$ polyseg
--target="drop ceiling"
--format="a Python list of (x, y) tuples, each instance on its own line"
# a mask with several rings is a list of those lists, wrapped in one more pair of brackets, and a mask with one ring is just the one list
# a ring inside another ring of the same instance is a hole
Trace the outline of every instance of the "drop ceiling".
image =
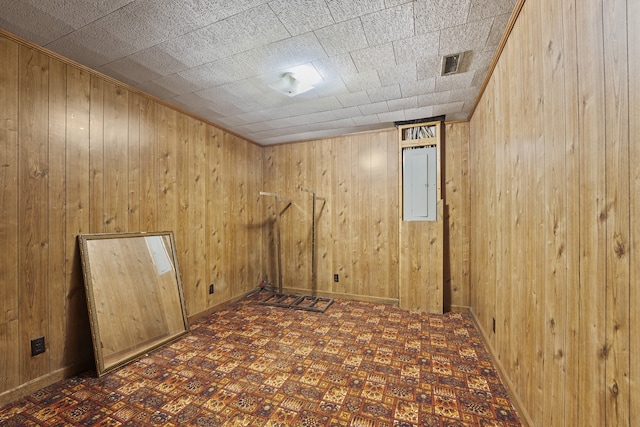
[[(518, 0), (119, 0), (0, 0), (0, 27), (23, 38), (145, 92), (259, 144), (266, 145), (308, 140), (392, 127), (394, 122), (444, 115), (448, 121), (467, 119)], [(314, 89), (293, 98), (268, 87), (288, 72), (313, 80)], [(461, 52), (465, 53), (458, 74), (441, 76), (443, 56)]]

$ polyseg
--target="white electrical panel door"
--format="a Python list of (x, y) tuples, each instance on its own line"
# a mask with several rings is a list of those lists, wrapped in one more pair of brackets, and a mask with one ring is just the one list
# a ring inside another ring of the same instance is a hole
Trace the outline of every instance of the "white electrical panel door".
[(428, 147), (403, 148), (403, 219), (406, 221), (436, 221), (436, 210), (437, 188), (436, 182), (437, 172), (436, 146), (426, 146)]

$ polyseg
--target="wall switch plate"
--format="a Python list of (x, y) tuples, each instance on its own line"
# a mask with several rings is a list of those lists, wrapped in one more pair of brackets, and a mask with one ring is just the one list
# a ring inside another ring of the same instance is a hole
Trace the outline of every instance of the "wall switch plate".
[(210, 284), (209, 289), (209, 294), (213, 294), (214, 292), (214, 284)]
[(334, 274), (333, 277), (333, 281), (335, 282), (339, 282), (339, 274)]
[(39, 354), (44, 353), (46, 350), (45, 344), (45, 340), (44, 336), (41, 337), (32, 339), (31, 342), (31, 356), (35, 356)]

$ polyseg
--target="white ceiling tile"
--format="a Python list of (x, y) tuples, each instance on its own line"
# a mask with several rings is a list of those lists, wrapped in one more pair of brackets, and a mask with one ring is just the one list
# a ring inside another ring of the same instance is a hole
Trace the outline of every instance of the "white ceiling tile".
[(435, 78), (430, 78), (428, 79), (420, 80), (413, 82), (406, 82), (401, 84), (401, 90), (403, 97), (415, 97), (413, 96), (434, 92), (435, 90)]
[(422, 34), (437, 31), (446, 28), (457, 26), (463, 24), (467, 21), (471, 0), (417, 0), (414, 5), (414, 10), (416, 34)]
[(400, 84), (396, 84), (380, 88), (371, 89), (367, 90), (371, 102), (387, 101), (388, 100), (397, 99), (401, 97)]
[(484, 20), (498, 15), (511, 14), (518, 0), (472, 0), (468, 19), (469, 21)]
[(374, 69), (386, 67), (392, 67), (396, 65), (392, 43), (387, 43), (387, 44), (366, 48), (352, 52), (351, 55), (356, 66), (359, 71), (363, 72)]
[(324, 50), (313, 33), (307, 33), (244, 52), (234, 57), (249, 65), (256, 71), (256, 75), (263, 74), (278, 70), (283, 70), (322, 59), (327, 57)]
[(419, 58), (425, 56), (437, 56), (439, 52), (439, 44), (440, 32), (438, 31), (422, 34), (393, 42), (394, 50), (397, 64), (404, 64), (415, 63)]
[(374, 88), (381, 87), (380, 80), (377, 71), (373, 70), (352, 75), (343, 76), (342, 79), (350, 92), (359, 92), (365, 90)]
[(135, 86), (144, 82), (157, 79), (157, 78), (161, 77), (157, 72), (138, 63), (137, 64), (136, 58), (130, 56), (110, 63), (98, 68), (98, 71), (108, 75), (114, 76), (121, 81)]
[(296, 35), (320, 28), (326, 27), (334, 23), (332, 16), (324, 0), (276, 0), (269, 2), (269, 5), (287, 29), (291, 35)]
[(194, 84), (202, 88), (214, 87), (240, 79), (251, 77), (254, 73), (252, 69), (241, 61), (234, 58), (223, 58), (200, 66), (183, 71), (179, 73), (182, 77)]
[(186, 65), (188, 67), (195, 67), (221, 58), (226, 52), (220, 50), (220, 46), (216, 44), (208, 30), (206, 28), (202, 28), (167, 41), (155, 47), (165, 51), (170, 55)]
[(371, 102), (367, 93), (365, 89), (363, 91), (345, 94), (341, 94), (336, 96), (340, 103), (344, 107), (352, 107), (360, 105), (367, 104)]
[(332, 112), (337, 119), (347, 118), (351, 118), (356, 117), (361, 115), (361, 111), (360, 110), (356, 105), (352, 107), (345, 108), (333, 110)]
[(176, 96), (176, 94), (169, 90), (151, 81), (146, 82), (136, 86), (136, 88), (146, 93), (154, 96), (161, 99), (170, 99)]
[(433, 115), (437, 116), (440, 115), (444, 115), (461, 112), (464, 106), (464, 102), (455, 102), (451, 103), (434, 105), (433, 108)]
[(363, 126), (373, 124), (379, 124), (380, 122), (380, 118), (379, 120), (378, 114), (370, 114), (370, 115), (355, 117), (353, 119), (354, 123), (358, 126)]
[(283, 40), (289, 37), (289, 33), (268, 5), (262, 5), (226, 19), (212, 24), (206, 28), (213, 43), (214, 47), (222, 52), (220, 56), (223, 57), (242, 52), (271, 43)]
[(334, 96), (347, 93), (349, 92), (345, 84), (341, 79), (338, 79), (320, 83), (315, 86), (314, 91), (320, 97), (330, 96)]
[(477, 70), (474, 72), (474, 76), (471, 83), (471, 86), (479, 86), (483, 85), (487, 75), (488, 71), (488, 69), (479, 69), (481, 70)]
[(414, 108), (418, 107), (418, 96), (412, 96), (410, 97), (405, 97), (391, 100), (387, 101), (388, 106), (390, 111), (396, 111)]
[(447, 55), (475, 49), (484, 48), (493, 22), (492, 18), (487, 20), (474, 22), (442, 30), (440, 40), (440, 55)]
[(417, 64), (417, 76), (418, 80), (422, 80), (439, 76), (441, 72), (442, 57), (438, 56), (425, 56), (418, 59)]
[(377, 102), (368, 104), (365, 104), (358, 106), (363, 116), (374, 114), (384, 113), (389, 111), (388, 105), (387, 105), (386, 101)]
[(137, 0), (122, 8), (127, 12), (138, 18), (140, 22), (145, 22), (162, 33), (164, 35), (170, 37), (176, 37), (200, 27), (202, 24), (198, 19), (198, 15), (190, 8), (183, 5), (179, 2), (172, 0)]
[(450, 92), (449, 102), (466, 101), (474, 101), (479, 91), (479, 87), (471, 87), (466, 89), (452, 90)]
[(177, 74), (170, 74), (172, 75), (165, 76), (155, 80), (153, 82), (179, 95), (193, 92), (199, 89), (197, 86), (185, 79), (181, 76)]
[(469, 72), (465, 73), (457, 74), (445, 76), (440, 76), (436, 78), (436, 86), (435, 88), (436, 92), (441, 92), (445, 91), (461, 89), (465, 89), (471, 87), (471, 82), (474, 76), (474, 72)]
[(388, 8), (394, 7), (402, 4), (409, 3), (410, 3), (416, 0), (385, 0), (385, 6)]
[(337, 23), (377, 11), (381, 10), (385, 8), (384, 0), (326, 0), (333, 17)]
[(4, 29), (33, 42), (43, 46), (65, 35), (72, 31), (74, 27), (68, 23), (55, 18), (45, 11), (41, 10), (37, 7), (29, 4), (25, 4), (22, 0), (3, 0), (2, 5), (2, 13), (0, 16), (0, 28)]
[(162, 42), (166, 40), (167, 36), (159, 29), (155, 28), (149, 23), (122, 9), (118, 9), (112, 13), (103, 17), (82, 29), (87, 29), (93, 27), (92, 30), (98, 32), (105, 32), (129, 45), (133, 47), (135, 51), (142, 50)]
[(137, 49), (109, 33), (98, 29), (92, 24), (77, 31), (75, 31), (47, 45), (46, 47), (62, 55), (86, 66), (96, 69), (105, 64), (126, 56), (133, 54)]
[(357, 74), (357, 69), (350, 54), (343, 54), (327, 58), (324, 58), (314, 61), (313, 64), (325, 81), (337, 79), (344, 75)]
[(330, 57), (366, 47), (368, 44), (360, 18), (356, 18), (351, 20), (343, 22), (324, 28), (316, 30), (315, 33), (319, 41), (322, 45), (326, 52)]
[(490, 33), (487, 40), (486, 46), (490, 46), (493, 47), (494, 52), (500, 43), (503, 36), (505, 32), (506, 27), (510, 19), (511, 15), (509, 12), (508, 14), (500, 15), (495, 17), (492, 25)]
[(382, 123), (393, 123), (397, 121), (402, 121), (406, 120), (405, 115), (403, 110), (399, 110), (397, 111), (391, 111), (386, 113), (382, 113), (378, 114), (379, 121)]
[(378, 73), (382, 87), (413, 82), (417, 81), (416, 62), (408, 64), (404, 64), (389, 68), (378, 69)]
[(188, 66), (176, 58), (166, 51), (162, 45), (158, 45), (136, 53), (133, 57), (135, 62), (149, 69), (153, 70), (158, 74), (162, 76), (176, 73), (186, 69)]
[(74, 1), (62, 0), (31, 0), (7, 1), (3, 0), (2, 4), (3, 14), (7, 12), (7, 7), (13, 3), (19, 3), (22, 9), (29, 13), (33, 13), (32, 17), (37, 18), (39, 12), (44, 12), (57, 20), (59, 24), (63, 22), (75, 29), (78, 29), (93, 21), (102, 17), (132, 2), (134, 0), (126, 0), (103, 2), (99, 4), (95, 1), (91, 0), (78, 0)]
[(436, 92), (422, 95), (418, 95), (418, 106), (421, 107), (432, 105), (443, 104), (450, 102), (450, 91), (446, 91), (442, 92)]
[(373, 46), (411, 37), (414, 35), (413, 6), (412, 2), (388, 9), (385, 9), (366, 15), (361, 18), (364, 29), (369, 45)]
[(427, 106), (425, 107), (421, 107), (409, 109), (404, 110), (405, 120), (413, 120), (427, 118), (432, 117), (435, 115), (433, 111), (433, 106)]
[(190, 9), (197, 18), (200, 25), (205, 25), (222, 20), (229, 17), (240, 14), (255, 7), (265, 4), (269, 0), (235, 0), (231, 1), (227, 0), (176, 0), (182, 7)]

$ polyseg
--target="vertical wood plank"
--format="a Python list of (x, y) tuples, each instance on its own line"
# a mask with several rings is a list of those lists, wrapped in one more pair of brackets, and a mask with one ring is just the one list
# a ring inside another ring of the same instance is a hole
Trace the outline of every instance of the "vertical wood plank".
[(30, 118), (25, 120), (19, 120), (19, 165), (18, 184), (20, 189), (19, 198), (19, 274), (20, 291), (19, 298), (20, 340), (18, 344), (20, 349), (20, 382), (25, 383), (46, 374), (49, 369), (48, 353), (31, 358), (30, 349), (30, 339), (48, 334), (48, 302), (47, 275), (49, 262), (48, 251), (48, 177), (49, 169), (47, 141), (48, 137), (48, 96), (49, 58), (35, 50), (25, 47), (20, 47), (20, 64), (19, 117)]
[(91, 337), (81, 262), (77, 239), (78, 234), (88, 233), (90, 229), (90, 108), (91, 78), (88, 73), (77, 68), (67, 66), (67, 91), (66, 164), (70, 166), (66, 168), (66, 248), (67, 282), (65, 305), (66, 314), (65, 325), (65, 348), (64, 361), (67, 366), (83, 363), (92, 357)]
[(158, 226), (161, 231), (176, 231), (174, 229), (178, 223), (177, 164), (177, 112), (164, 106), (158, 108), (159, 123), (158, 142), (158, 156), (157, 160), (158, 164), (158, 186), (157, 190), (158, 196)]
[(89, 203), (90, 215), (90, 233), (99, 233), (104, 232), (104, 222), (103, 218), (104, 212), (104, 81), (96, 76), (91, 76), (90, 113), (90, 155), (89, 159), (90, 167), (90, 199)]
[(349, 243), (352, 239), (349, 219), (351, 214), (350, 203), (352, 190), (354, 191), (351, 184), (351, 171), (350, 173), (352, 150), (352, 137), (345, 137), (343, 140), (333, 140), (333, 164), (337, 179), (334, 186), (335, 201), (336, 203), (334, 219), (334, 248), (335, 252), (334, 261), (334, 272), (339, 274), (339, 282), (333, 284), (334, 292), (341, 293), (347, 293), (348, 289), (352, 289), (352, 282), (351, 278), (353, 274), (351, 266), (352, 262), (352, 257)]
[[(634, 220), (630, 223), (630, 233), (631, 237), (629, 253), (630, 261), (630, 292), (629, 305), (630, 309), (629, 326), (630, 346), (629, 350), (630, 360), (629, 376), (630, 384), (629, 397), (630, 403), (629, 426), (640, 425), (640, 356), (640, 342), (637, 338), (640, 334), (640, 287), (636, 285), (640, 282), (640, 221)], [(629, 133), (630, 189), (630, 211), (629, 218), (640, 218), (640, 198), (632, 195), (640, 195), (640, 145), (636, 142), (640, 140), (640, 121), (636, 119), (640, 114), (640, 78), (629, 78), (629, 107), (628, 111)], [(640, 46), (640, 26), (630, 24), (640, 22), (640, 1), (627, 0), (627, 17), (628, 47)], [(629, 76), (640, 76), (640, 53), (637, 48), (628, 50), (628, 68)]]
[(20, 384), (20, 356), (22, 352), (15, 343), (21, 343), (19, 324), (20, 303), (19, 296), (19, 274), (20, 234), (18, 229), (19, 221), (19, 144), (19, 111), (18, 107), (19, 97), (19, 45), (5, 38), (0, 36), (0, 98), (0, 160), (0, 212), (0, 252), (4, 258), (0, 265), (0, 299), (2, 306), (0, 313), (0, 352), (3, 356), (0, 360), (0, 391), (12, 389)]
[(579, 333), (580, 351), (578, 363), (580, 380), (592, 392), (580, 392), (579, 424), (607, 425), (604, 403), (606, 394), (605, 384), (606, 322), (606, 311), (600, 306), (606, 299), (606, 270), (606, 218), (607, 214), (605, 180), (606, 169), (605, 158), (600, 153), (606, 134), (600, 122), (605, 113), (603, 33), (602, 1), (581, 2), (576, 1), (579, 116), (578, 140), (580, 145), (580, 236), (580, 291), (579, 300), (580, 318), (589, 320), (582, 321)]
[(189, 259), (188, 266), (193, 266), (193, 286), (188, 302), (189, 312), (197, 313), (205, 309), (206, 305), (208, 288), (206, 267), (206, 195), (207, 155), (208, 151), (206, 147), (208, 143), (207, 136), (207, 127), (204, 123), (192, 120), (190, 130), (191, 134), (188, 154), (190, 166), (187, 186), (193, 189), (189, 193), (190, 223), (187, 229), (191, 234), (189, 242)]
[(140, 211), (141, 189), (141, 168), (140, 147), (141, 111), (140, 106), (141, 100), (141, 96), (137, 94), (129, 94), (128, 124), (128, 130), (127, 134), (128, 144), (127, 156), (128, 160), (128, 181), (127, 185), (128, 197), (128, 219), (127, 230), (133, 232), (140, 230)]
[(104, 139), (103, 152), (104, 179), (103, 210), (102, 216), (104, 223), (101, 228), (105, 232), (127, 232), (128, 220), (128, 186), (129, 182), (128, 169), (129, 164), (128, 157), (128, 92), (119, 86), (112, 84), (105, 84), (103, 88), (104, 99), (103, 122), (103, 135)]
[[(194, 233), (189, 229), (191, 225), (196, 226), (192, 221), (190, 200), (191, 194), (195, 188), (189, 178), (192, 163), (189, 155), (192, 142), (191, 123), (193, 119), (179, 112), (176, 119), (176, 185), (177, 193), (176, 198), (177, 222), (173, 224), (176, 243), (176, 252), (180, 266), (194, 266), (190, 253), (191, 245), (191, 239)], [(180, 269), (181, 279), (183, 283), (185, 303), (189, 312), (195, 312), (190, 301), (196, 298), (192, 295), (199, 293), (199, 285), (196, 281), (193, 268)]]
[(48, 106), (49, 118), (48, 140), (49, 184), (48, 205), (49, 240), (48, 303), (48, 333), (50, 369), (55, 371), (64, 367), (65, 322), (66, 315), (65, 311), (58, 308), (66, 306), (66, 247), (65, 242), (66, 234), (65, 223), (66, 213), (66, 161), (66, 105), (67, 99), (66, 66), (62, 62), (51, 59), (50, 63), (49, 86), (49, 102)]
[(387, 180), (386, 217), (388, 242), (384, 252), (389, 266), (388, 288), (385, 296), (397, 300), (399, 299), (398, 279), (400, 274), (399, 267), (399, 246), (400, 238), (398, 225), (400, 220), (399, 213), (399, 191), (400, 187), (399, 170), (399, 159), (398, 140), (396, 131), (386, 133)]
[(158, 156), (158, 121), (157, 104), (147, 99), (142, 99), (140, 105), (141, 112), (140, 121), (140, 155), (141, 189), (140, 212), (140, 226), (141, 231), (158, 231), (158, 171), (158, 164), (157, 160)]
[(565, 339), (567, 324), (566, 306), (567, 302), (567, 175), (565, 161), (565, 117), (566, 103), (564, 79), (565, 75), (565, 55), (562, 20), (563, 16), (562, 5), (553, 1), (546, 1), (543, 5), (540, 20), (542, 24), (542, 44), (544, 113), (544, 121), (549, 132), (545, 132), (544, 148), (545, 156), (543, 169), (547, 175), (544, 183), (545, 209), (544, 235), (546, 240), (544, 253), (545, 275), (543, 279), (545, 288), (544, 297), (544, 346), (542, 410), (539, 414), (541, 425), (567, 425), (564, 420), (566, 388), (565, 389), (566, 351)]
[(566, 152), (567, 212), (567, 299), (566, 366), (565, 425), (579, 425), (581, 378), (579, 372), (579, 356), (582, 351), (580, 337), (581, 318), (579, 305), (580, 291), (580, 223), (581, 219), (580, 206), (580, 197), (570, 197), (570, 195), (580, 195), (580, 160), (582, 147), (578, 142), (579, 128), (579, 114), (578, 107), (580, 103), (578, 92), (578, 58), (577, 39), (576, 0), (564, 0), (562, 5), (563, 9), (563, 47), (565, 63), (565, 131), (564, 135)]
[(629, 360), (630, 276), (629, 251), (630, 233), (629, 205), (630, 201), (629, 126), (629, 90), (627, 30), (627, 0), (622, 0), (603, 2), (604, 76), (605, 116), (606, 206), (606, 327), (605, 331), (606, 367), (606, 392), (605, 411), (607, 423), (612, 426), (629, 425)]

